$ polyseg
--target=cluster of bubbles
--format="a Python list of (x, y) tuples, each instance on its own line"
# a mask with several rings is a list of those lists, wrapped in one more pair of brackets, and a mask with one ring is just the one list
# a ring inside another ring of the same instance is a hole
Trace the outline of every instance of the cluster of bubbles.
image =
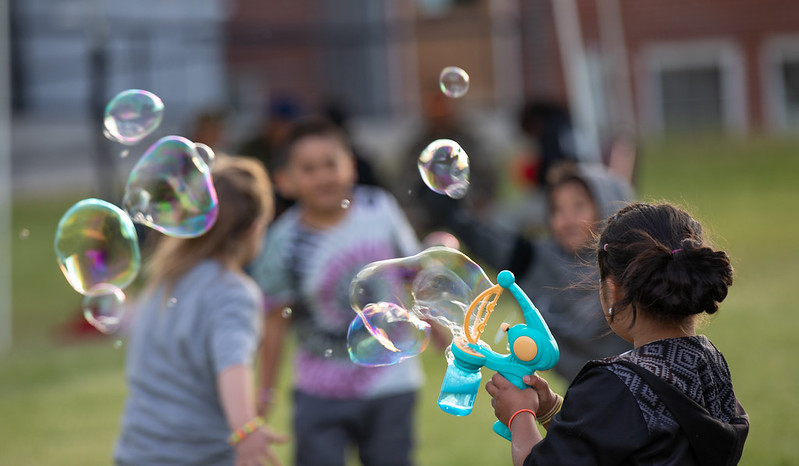
[[(432, 142), (423, 150), (419, 156), (417, 165), (422, 179), (427, 186), (436, 193), (443, 194), (455, 199), (464, 198), (469, 188), (469, 161), (468, 156), (461, 146), (455, 141), (448, 139), (439, 139)], [(458, 67), (450, 66), (443, 69), (439, 78), (440, 90), (447, 96), (453, 98), (459, 98), (465, 95), (469, 88), (469, 76), (464, 70)]]
[[(215, 155), (211, 147), (177, 136), (165, 136), (151, 145), (131, 171), (127, 183), (121, 209), (109, 202), (97, 199), (81, 200), (67, 210), (59, 222), (55, 236), (55, 251), (60, 268), (73, 289), (84, 295), (83, 308), (85, 319), (103, 333), (114, 333), (120, 328), (125, 308), (125, 295), (123, 289), (135, 279), (141, 267), (141, 256), (134, 222), (145, 225), (168, 236), (190, 238), (204, 234), (213, 226), (218, 214), (218, 203), (210, 172)], [(106, 138), (126, 146), (133, 146), (154, 132), (162, 122), (164, 106), (160, 98), (149, 91), (131, 89), (119, 93), (107, 105), (103, 124)]]
[(351, 306), (358, 313), (350, 325), (347, 337), (348, 350), (351, 360), (359, 364), (369, 366), (391, 365), (417, 355), (425, 349), (430, 339), (430, 322), (437, 322), (450, 329), (454, 336), (462, 334), (462, 326), (466, 310), (470, 304), (478, 295), (493, 285), (481, 268), (468, 257), (459, 251), (445, 247), (436, 246), (410, 257), (375, 262), (364, 267), (352, 281), (350, 289)]

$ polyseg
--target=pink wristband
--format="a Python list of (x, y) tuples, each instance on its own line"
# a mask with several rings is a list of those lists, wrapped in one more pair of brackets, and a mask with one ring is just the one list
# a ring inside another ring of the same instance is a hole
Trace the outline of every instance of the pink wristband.
[(513, 421), (515, 417), (519, 414), (523, 412), (527, 412), (531, 414), (533, 417), (534, 423), (536, 419), (536, 415), (535, 412), (529, 409), (521, 409), (517, 411), (510, 417), (508, 424), (508, 428), (510, 429)]

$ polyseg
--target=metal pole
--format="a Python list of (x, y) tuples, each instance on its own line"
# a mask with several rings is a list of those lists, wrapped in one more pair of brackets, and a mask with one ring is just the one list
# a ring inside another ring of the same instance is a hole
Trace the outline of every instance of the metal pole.
[(10, 19), (9, 0), (0, 0), (0, 354), (7, 352), (12, 346), (12, 297), (11, 274), (11, 177), (10, 108), (11, 103), (10, 96)]
[(569, 106), (578, 130), (580, 157), (586, 160), (593, 161), (601, 161), (601, 146), (594, 102), (591, 93), (590, 79), (584, 49), (578, 11), (575, 0), (552, 0), (555, 23), (564, 75), (566, 81), (569, 98)]

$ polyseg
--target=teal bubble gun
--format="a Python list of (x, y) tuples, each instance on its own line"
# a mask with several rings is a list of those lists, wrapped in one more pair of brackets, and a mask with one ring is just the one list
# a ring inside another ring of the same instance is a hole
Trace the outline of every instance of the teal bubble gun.
[[(454, 359), (448, 367), (442, 386), (439, 401), (440, 408), (451, 414), (462, 416), (470, 413), (481, 381), (480, 371), (483, 366), (498, 372), (520, 389), (528, 388), (523, 382), (523, 377), (539, 370), (548, 370), (557, 363), (559, 356), (558, 346), (546, 323), (529, 298), (515, 282), (515, 277), (510, 271), (504, 270), (497, 275), (497, 284), (480, 294), (469, 306), (464, 321), (464, 336), (455, 338), (450, 346)], [(505, 289), (509, 290), (520, 306), (526, 323), (510, 326), (504, 322), (502, 329), (508, 333), (510, 354), (498, 354), (479, 340), (499, 298)], [(511, 441), (511, 433), (508, 426), (497, 420), (492, 427), (495, 433)]]

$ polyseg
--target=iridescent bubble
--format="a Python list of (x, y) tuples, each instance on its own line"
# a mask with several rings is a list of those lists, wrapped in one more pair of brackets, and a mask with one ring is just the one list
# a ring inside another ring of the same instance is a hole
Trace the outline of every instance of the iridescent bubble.
[(439, 84), (442, 92), (449, 97), (454, 98), (459, 98), (466, 94), (469, 88), (469, 76), (462, 68), (451, 66), (443, 69), (439, 78)]
[(198, 154), (194, 143), (182, 137), (176, 136), (167, 136), (153, 144), (134, 167), (129, 177), (123, 202), (123, 207), (135, 222), (144, 224), (169, 236), (188, 238), (200, 236), (212, 227), (218, 215), (218, 203), (209, 168)]
[(119, 329), (125, 309), (125, 294), (121, 289), (113, 285), (104, 283), (100, 283), (91, 288), (85, 295), (82, 306), (85, 319), (92, 325), (100, 331), (107, 334), (114, 333)]
[(439, 139), (428, 145), (421, 153), (418, 160), (418, 169), (423, 180), (430, 189), (440, 194), (444, 194), (452, 198), (457, 199), (464, 197), (469, 188), (469, 176), (470, 172), (468, 156), (457, 142), (447, 139)]
[(122, 290), (133, 281), (138, 273), (141, 263), (141, 257), (135, 228), (130, 218), (119, 208), (105, 201), (97, 199), (87, 199), (74, 204), (60, 219), (56, 232), (54, 245), (58, 263), (68, 282), (79, 293), (84, 294), (99, 284), (114, 285)]
[(159, 97), (148, 91), (136, 89), (130, 89), (117, 94), (108, 104), (105, 110), (104, 124), (105, 134), (110, 139), (126, 145), (134, 145), (153, 132), (160, 124), (163, 117), (164, 104)]
[(209, 167), (213, 165), (216, 156), (214, 151), (208, 145), (201, 143), (194, 142), (195, 148), (198, 154), (205, 164)]
[(413, 256), (371, 263), (362, 269), (351, 282), (350, 291), (351, 306), (359, 315), (371, 304), (384, 302), (396, 304), (423, 319), (434, 320), (448, 327), (454, 332), (460, 331), (466, 310), (471, 302), (482, 292), (493, 285), (481, 268), (468, 257), (459, 251), (444, 247), (433, 247)]
[(342, 199), (341, 205), (342, 209), (348, 209), (350, 206), (351, 205), (351, 201), (348, 199), (344, 199), (343, 201)]
[(415, 314), (393, 303), (380, 302), (368, 305), (350, 325), (347, 338), (348, 350), (351, 360), (361, 365), (370, 366), (379, 366), (395, 364), (403, 360), (420, 354), (427, 346), (430, 340), (430, 324), (422, 320)]

